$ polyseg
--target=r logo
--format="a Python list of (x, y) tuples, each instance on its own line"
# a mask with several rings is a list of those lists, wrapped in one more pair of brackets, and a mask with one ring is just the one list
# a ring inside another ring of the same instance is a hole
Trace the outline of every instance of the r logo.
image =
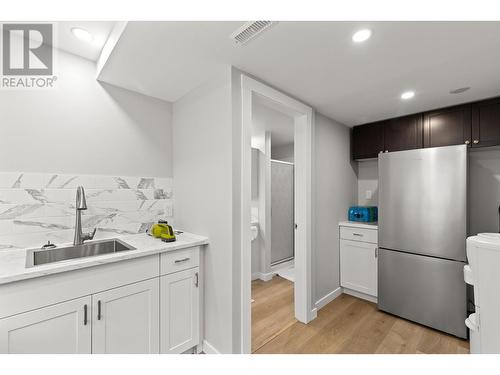
[(53, 69), (53, 50), (52, 46), (53, 38), (53, 31), (52, 24), (3, 24), (2, 36), (3, 54), (3, 75), (7, 76), (18, 75), (24, 76), (33, 75), (52, 75)]

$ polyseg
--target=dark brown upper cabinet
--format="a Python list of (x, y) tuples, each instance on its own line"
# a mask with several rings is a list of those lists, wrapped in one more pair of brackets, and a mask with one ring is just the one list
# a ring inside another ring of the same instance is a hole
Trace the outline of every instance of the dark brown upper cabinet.
[(493, 99), (475, 103), (472, 106), (472, 147), (483, 147), (500, 145), (500, 98)]
[(352, 151), (353, 159), (360, 159), (373, 158), (377, 157), (378, 153), (384, 151), (384, 135), (383, 130), (385, 121), (353, 127), (352, 136)]
[(388, 152), (415, 149), (424, 147), (423, 146), (422, 114), (418, 114), (387, 120), (384, 125), (384, 151)]
[(433, 147), (454, 145), (471, 143), (471, 105), (461, 105), (442, 109), (424, 113), (424, 147)]

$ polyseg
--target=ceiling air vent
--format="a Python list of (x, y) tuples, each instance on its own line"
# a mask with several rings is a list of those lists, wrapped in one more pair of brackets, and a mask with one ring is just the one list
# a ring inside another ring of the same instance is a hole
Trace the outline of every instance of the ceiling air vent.
[(277, 23), (276, 21), (250, 21), (243, 25), (233, 33), (231, 34), (230, 38), (235, 40), (237, 44), (241, 45), (245, 44), (254, 38), (273, 25)]

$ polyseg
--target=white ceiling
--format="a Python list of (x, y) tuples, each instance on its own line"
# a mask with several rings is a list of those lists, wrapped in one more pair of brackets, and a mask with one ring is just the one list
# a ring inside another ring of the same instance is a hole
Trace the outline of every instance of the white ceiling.
[[(55, 31), (54, 36), (54, 45), (58, 48), (93, 61), (97, 61), (103, 47), (115, 23), (110, 21), (65, 21), (63, 22), (53, 22)], [(75, 27), (82, 28), (91, 33), (93, 37), (93, 41), (89, 43), (78, 39), (72, 34), (71, 29)]]
[[(101, 73), (100, 80), (169, 101), (175, 101), (213, 75), (221, 65), (231, 64), (306, 102), (322, 113), (349, 126), (493, 96), (500, 95), (500, 22), (280, 22), (243, 47), (235, 45), (228, 36), (244, 22), (130, 22), (127, 26)], [(352, 32), (368, 26), (373, 32), (372, 39), (357, 45), (351, 41)], [(414, 99), (403, 102), (399, 97), (402, 92), (411, 89), (417, 93)], [(449, 90), (470, 85), (470, 90), (458, 95), (450, 95)]]

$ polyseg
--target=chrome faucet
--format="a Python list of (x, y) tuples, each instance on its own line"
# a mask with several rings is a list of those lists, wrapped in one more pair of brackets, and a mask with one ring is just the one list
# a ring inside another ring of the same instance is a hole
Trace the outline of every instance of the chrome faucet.
[(95, 235), (97, 227), (96, 229), (95, 227), (92, 233), (82, 233), (81, 216), (81, 211), (87, 209), (85, 194), (84, 190), (82, 186), (78, 186), (76, 194), (76, 216), (75, 229), (74, 240), (73, 245), (80, 245), (84, 243), (84, 241), (93, 239)]

